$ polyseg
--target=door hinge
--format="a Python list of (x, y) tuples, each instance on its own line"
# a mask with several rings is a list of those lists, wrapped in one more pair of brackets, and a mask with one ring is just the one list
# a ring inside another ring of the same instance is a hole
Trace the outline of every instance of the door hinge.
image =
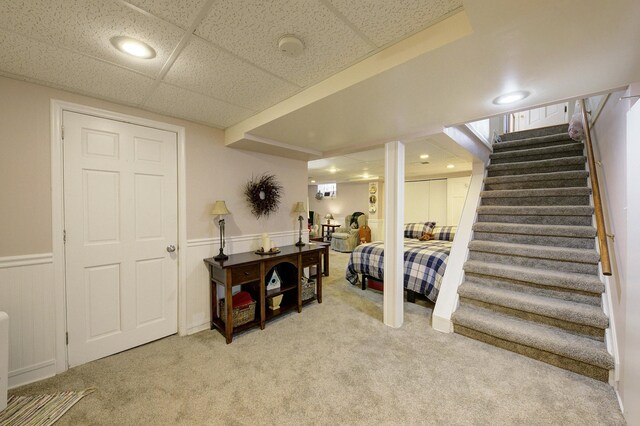
[(66, 343), (68, 346), (69, 342), (69, 336), (68, 332), (64, 333), (66, 334)]
[(63, 243), (66, 244), (66, 230), (63, 230)]
[(564, 109), (565, 114), (568, 110), (568, 108), (565, 104)]
[(61, 137), (64, 142), (64, 126), (62, 126), (61, 129)]

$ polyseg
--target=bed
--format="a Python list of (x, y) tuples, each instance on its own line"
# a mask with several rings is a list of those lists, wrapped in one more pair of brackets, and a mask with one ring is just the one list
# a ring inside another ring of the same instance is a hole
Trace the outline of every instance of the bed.
[[(404, 287), (407, 291), (407, 299), (412, 302), (416, 293), (423, 295), (431, 301), (436, 301), (455, 233), (455, 227), (432, 227), (434, 239), (429, 241), (421, 241), (416, 238), (417, 233), (407, 232), (407, 225), (405, 225), (404, 254)], [(377, 241), (357, 246), (351, 254), (346, 272), (346, 279), (353, 285), (361, 284), (365, 290), (367, 280), (372, 279), (382, 282), (384, 277), (384, 242)]]

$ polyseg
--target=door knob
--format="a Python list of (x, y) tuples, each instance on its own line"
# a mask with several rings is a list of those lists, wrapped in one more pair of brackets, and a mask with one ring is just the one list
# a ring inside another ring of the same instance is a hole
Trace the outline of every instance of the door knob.
[(174, 245), (168, 245), (166, 248), (167, 252), (171, 253), (176, 251), (176, 246)]

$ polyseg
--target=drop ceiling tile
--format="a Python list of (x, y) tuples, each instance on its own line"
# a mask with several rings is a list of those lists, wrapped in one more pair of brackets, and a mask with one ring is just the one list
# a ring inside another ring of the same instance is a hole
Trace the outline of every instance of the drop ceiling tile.
[[(112, 62), (155, 77), (183, 36), (184, 31), (159, 19), (144, 14), (114, 0), (3, 0), (0, 10), (0, 27), (5, 29), (52, 45), (65, 47), (81, 53)], [(135, 38), (151, 45), (157, 52), (156, 57), (151, 59), (140, 59), (131, 57), (116, 50), (111, 44), (110, 38), (125, 35)]]
[(127, 2), (163, 19), (184, 29), (188, 28), (196, 17), (202, 8), (207, 2), (207, 0), (182, 0), (178, 1), (172, 0), (127, 0)]
[(379, 47), (399, 40), (413, 33), (423, 29), (448, 13), (462, 6), (462, 0), (409, 0), (399, 1), (377, 0), (327, 0), (352, 23)]
[(253, 115), (255, 112), (250, 110), (223, 102), (216, 99), (163, 83), (154, 91), (154, 92), (145, 103), (144, 108), (152, 111), (209, 125), (214, 127), (223, 129)]
[[(284, 0), (276, 2), (260, 0), (221, 0), (215, 4), (210, 13), (196, 30), (196, 34), (265, 69), (279, 76), (302, 86), (321, 80), (353, 63), (374, 49), (345, 23), (316, 0)], [(294, 58), (287, 57), (279, 52), (277, 45), (279, 38), (287, 34), (295, 34), (303, 41), (305, 48), (301, 56)]]
[(264, 109), (296, 93), (300, 88), (251, 65), (197, 37), (193, 37), (189, 44), (183, 51), (166, 76), (165, 81), (218, 99), (254, 110)]
[(153, 84), (154, 80), (140, 74), (63, 49), (56, 48), (16, 34), (0, 30), (0, 70), (5, 73), (23, 77), (27, 80), (49, 85), (92, 96), (133, 105), (141, 103)]

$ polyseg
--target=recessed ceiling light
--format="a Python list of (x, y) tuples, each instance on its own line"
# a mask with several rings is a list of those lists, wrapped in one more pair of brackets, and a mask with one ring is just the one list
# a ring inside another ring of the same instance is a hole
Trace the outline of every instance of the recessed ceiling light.
[(316, 180), (312, 180), (309, 182), (313, 183), (316, 183)]
[(362, 176), (364, 179), (368, 179), (369, 178), (369, 174), (365, 172)]
[(125, 36), (117, 36), (110, 39), (112, 45), (122, 52), (135, 57), (145, 59), (150, 59), (156, 56), (155, 50), (147, 44), (141, 41)]
[(446, 167), (446, 168), (451, 169), (455, 167), (456, 166), (452, 164), (448, 164)]
[(330, 168), (329, 171), (331, 173), (336, 173), (337, 171), (337, 169), (335, 168)]
[(420, 155), (421, 160), (422, 159), (426, 159), (429, 158), (429, 155), (427, 154), (424, 154)]
[(494, 104), (501, 105), (513, 103), (524, 99), (531, 94), (527, 91), (517, 91), (497, 96), (493, 101)]

